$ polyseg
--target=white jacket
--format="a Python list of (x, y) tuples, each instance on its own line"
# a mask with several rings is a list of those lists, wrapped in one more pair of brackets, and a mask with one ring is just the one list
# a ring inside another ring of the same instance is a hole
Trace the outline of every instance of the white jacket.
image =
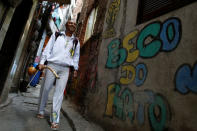
[(42, 53), (40, 64), (45, 64), (43, 63), (47, 60), (49, 62), (57, 64), (63, 66), (73, 66), (75, 70), (78, 70), (78, 66), (80, 54), (80, 44), (79, 40), (76, 46), (75, 52), (73, 56), (71, 56), (71, 49), (72, 49), (74, 45), (73, 41), (75, 37), (73, 35), (70, 37), (66, 36), (65, 33), (66, 32), (61, 32), (63, 35), (57, 37), (56, 41), (55, 38), (55, 33), (52, 34), (49, 40), (47, 45)]

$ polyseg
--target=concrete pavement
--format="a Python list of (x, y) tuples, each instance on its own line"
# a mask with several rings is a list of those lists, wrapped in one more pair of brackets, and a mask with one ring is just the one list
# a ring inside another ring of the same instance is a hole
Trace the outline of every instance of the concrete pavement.
[[(49, 95), (49, 100), (46, 109), (46, 115), (45, 119), (40, 119), (36, 118), (38, 102), (39, 94), (41, 86), (39, 84), (35, 87), (28, 88), (28, 91), (24, 93), (17, 93), (19, 94), (13, 93), (9, 94), (9, 98), (7, 102), (3, 105), (0, 106), (0, 130), (5, 131), (50, 131), (49, 117), (52, 104), (52, 95), (54, 90), (51, 91)], [(59, 131), (103, 131), (103, 129), (99, 126), (93, 123), (86, 120), (76, 111), (74, 109), (73, 105), (68, 100), (64, 100), (62, 104), (61, 114), (60, 121), (60, 126)]]
[[(51, 101), (48, 102), (46, 110), (46, 118), (44, 119), (40, 119), (36, 118), (38, 102), (38, 98), (34, 96), (30, 93), (25, 93), (21, 94), (10, 94), (9, 96), (12, 101), (9, 105), (0, 109), (0, 130), (3, 131), (51, 131), (49, 121), (50, 109), (52, 105)], [(58, 129), (61, 131), (73, 131), (72, 127), (70, 125), (65, 117), (61, 114), (60, 128)]]
[(62, 106), (62, 114), (63, 112), (64, 116), (68, 116), (66, 117), (71, 120), (74, 126), (74, 131), (105, 131), (98, 125), (97, 125), (94, 123), (90, 121), (88, 121), (78, 113), (75, 109), (73, 104), (67, 100), (64, 100)]

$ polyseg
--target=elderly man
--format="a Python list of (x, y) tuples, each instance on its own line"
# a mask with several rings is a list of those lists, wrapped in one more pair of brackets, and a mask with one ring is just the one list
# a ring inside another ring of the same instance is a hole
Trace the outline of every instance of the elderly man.
[[(51, 127), (53, 129), (57, 129), (60, 117), (60, 110), (63, 98), (64, 89), (65, 89), (67, 82), (69, 74), (70, 67), (74, 68), (74, 77), (78, 76), (77, 75), (78, 65), (80, 53), (80, 44), (78, 40), (73, 34), (75, 32), (76, 28), (76, 24), (73, 22), (69, 20), (66, 24), (66, 31), (64, 32), (55, 33), (50, 37), (49, 41), (42, 54), (41, 59), (39, 66), (39, 70), (43, 70), (44, 66), (44, 62), (46, 61), (49, 63), (46, 65), (54, 69), (57, 74), (59, 75), (60, 79), (56, 79), (55, 91), (53, 97), (53, 102), (51, 116), (50, 115)], [(55, 77), (51, 71), (47, 70), (46, 73), (43, 86), (40, 94), (40, 98), (37, 117), (40, 118), (44, 118), (44, 111), (46, 103), (47, 103), (48, 97), (49, 92), (53, 86), (54, 80), (55, 82)]]

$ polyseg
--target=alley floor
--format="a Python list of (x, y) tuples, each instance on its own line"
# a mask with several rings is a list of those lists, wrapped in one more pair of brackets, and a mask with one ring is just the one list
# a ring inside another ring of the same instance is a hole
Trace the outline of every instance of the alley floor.
[[(0, 108), (0, 131), (50, 131), (49, 117), (52, 104), (52, 97), (53, 89), (49, 95), (49, 99), (46, 110), (45, 119), (40, 119), (36, 118), (37, 109), (38, 103), (39, 93), (41, 86), (39, 85), (35, 87), (28, 88), (28, 91), (24, 93), (13, 93), (9, 94), (9, 98), (10, 102), (7, 106), (1, 107)], [(93, 123), (87, 121), (77, 112), (73, 110), (72, 104), (70, 104), (68, 100), (64, 100), (62, 106), (61, 112), (60, 123), (59, 131), (103, 131), (103, 129), (97, 125)]]
[[(0, 109), (0, 115), (1, 113), (0, 120), (0, 126), (2, 131), (47, 131), (51, 130), (50, 127), (49, 122), (50, 108), (52, 105), (51, 100), (48, 101), (46, 112), (46, 118), (44, 119), (40, 119), (36, 118), (37, 108), (38, 104), (38, 97), (37, 97), (31, 93), (23, 93), (21, 94), (10, 94), (10, 96), (9, 96), (12, 101), (9, 105), (5, 107)], [(69, 124), (66, 118), (61, 113), (61, 119), (59, 131), (72, 131), (72, 127)]]

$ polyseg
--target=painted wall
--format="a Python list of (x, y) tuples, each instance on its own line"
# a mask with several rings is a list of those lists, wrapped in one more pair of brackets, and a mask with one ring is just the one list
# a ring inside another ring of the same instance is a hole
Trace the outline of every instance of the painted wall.
[(197, 129), (196, 120), (197, 122), (197, 47), (197, 11), (196, 13), (197, 1), (191, 4), (162, 16), (137, 26), (136, 25), (137, 10), (138, 0), (112, 0), (108, 2), (102, 41), (99, 53), (98, 62), (98, 80), (95, 88), (98, 88), (93, 92), (89, 92), (88, 97), (88, 111), (87, 113), (90, 118), (98, 122), (105, 127), (106, 130), (114, 130), (118, 131), (123, 130), (125, 131), (130, 130), (144, 131), (145, 130), (154, 130), (158, 131), (163, 130), (170, 130), (183, 131), (188, 130), (193, 131)]
[[(99, 49), (101, 44), (102, 32), (104, 23), (105, 15), (106, 14), (102, 13), (106, 11), (106, 6), (107, 0), (99, 1), (99, 2), (95, 0), (87, 0), (89, 1), (84, 1), (84, 2), (81, 14), (78, 23), (78, 28), (77, 35), (80, 41), (82, 41), (80, 44), (81, 44), (80, 55), (79, 65), (78, 76), (77, 78), (72, 78), (72, 74), (70, 75), (70, 79), (68, 80), (67, 89), (67, 93), (72, 100), (76, 104), (80, 107), (79, 110), (81, 113), (85, 113), (87, 111), (88, 107), (89, 98), (91, 98), (92, 97), (88, 95), (94, 95), (97, 91), (97, 75), (98, 69), (97, 71)], [(96, 8), (94, 7), (98, 7), (97, 17), (97, 21), (94, 25), (94, 29), (93, 33), (89, 39), (84, 43), (83, 40), (85, 35), (86, 27), (86, 23), (88, 22), (83, 22), (88, 19), (91, 9)]]

